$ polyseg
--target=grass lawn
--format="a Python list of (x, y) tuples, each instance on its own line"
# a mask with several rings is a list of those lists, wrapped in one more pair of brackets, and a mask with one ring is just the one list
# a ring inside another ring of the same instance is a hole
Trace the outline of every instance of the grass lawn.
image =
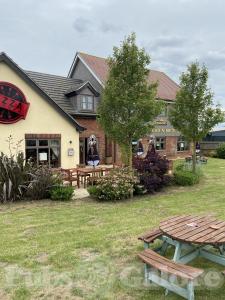
[[(114, 299), (119, 300), (130, 299), (149, 299), (160, 300), (165, 298), (163, 289), (159, 288), (149, 289), (144, 286), (143, 277), (143, 266), (136, 256), (139, 251), (143, 249), (143, 245), (136, 237), (149, 229), (159, 225), (160, 220), (176, 214), (211, 214), (225, 220), (225, 160), (209, 159), (208, 164), (203, 167), (205, 175), (201, 183), (193, 187), (171, 187), (164, 191), (155, 195), (139, 198), (135, 198), (131, 201), (116, 203), (98, 203), (88, 199), (66, 203), (60, 203), (48, 201), (42, 201), (30, 203), (19, 203), (8, 206), (0, 206), (0, 299)], [(224, 285), (223, 281), (220, 287), (208, 289), (204, 287), (196, 290), (196, 299), (225, 299)], [(203, 260), (194, 260), (193, 265), (209, 269), (223, 270), (225, 268)], [(171, 293), (166, 299), (183, 299)]]

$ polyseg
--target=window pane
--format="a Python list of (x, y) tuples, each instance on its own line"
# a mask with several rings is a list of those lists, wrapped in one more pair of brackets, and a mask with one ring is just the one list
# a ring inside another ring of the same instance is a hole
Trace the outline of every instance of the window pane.
[(36, 140), (26, 140), (26, 146), (28, 147), (32, 147), (36, 146)]
[(60, 140), (50, 140), (49, 143), (50, 141), (50, 146), (52, 146), (59, 147), (60, 145)]
[(31, 163), (37, 163), (37, 149), (26, 149), (26, 160), (30, 160)]
[(39, 164), (41, 164), (48, 165), (49, 161), (48, 148), (39, 148), (38, 151), (38, 158)]
[(163, 138), (156, 138), (156, 150), (163, 150), (165, 147), (165, 139)]
[(50, 166), (54, 168), (60, 167), (59, 166), (59, 158), (60, 152), (59, 148), (51, 148), (50, 151)]
[(39, 140), (39, 146), (48, 146), (48, 140)]

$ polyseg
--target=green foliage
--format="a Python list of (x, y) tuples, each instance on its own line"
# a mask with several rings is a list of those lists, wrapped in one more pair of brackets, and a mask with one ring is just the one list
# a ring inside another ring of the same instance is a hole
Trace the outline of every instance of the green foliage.
[(223, 144), (220, 144), (218, 148), (216, 150), (216, 156), (219, 158), (225, 159), (225, 143), (221, 143)]
[(140, 195), (143, 195), (147, 193), (147, 191), (143, 185), (139, 183), (135, 183), (133, 189), (134, 187), (134, 195), (138, 195), (136, 196)]
[(74, 192), (74, 188), (71, 186), (56, 186), (51, 189), (50, 194), (52, 200), (65, 201), (70, 201), (72, 198)]
[(129, 198), (133, 192), (134, 188), (134, 184), (136, 183), (136, 179), (133, 174), (132, 175), (128, 167), (125, 169), (116, 169), (110, 172), (110, 174), (104, 177), (102, 177), (98, 180), (96, 185), (88, 188), (88, 191), (90, 195), (98, 200), (103, 201), (116, 201)]
[(186, 72), (181, 74), (180, 81), (180, 89), (176, 96), (176, 100), (170, 111), (169, 118), (171, 123), (185, 138), (193, 143), (193, 171), (195, 171), (196, 160), (195, 153), (195, 143), (200, 140), (217, 124), (224, 120), (224, 115), (219, 107), (213, 107), (213, 94), (207, 86), (208, 76), (208, 69), (204, 66), (200, 66), (198, 62), (188, 65)]
[(60, 175), (61, 174), (54, 173), (52, 169), (50, 167), (46, 166), (41, 166), (36, 169), (34, 169), (33, 173), (30, 174), (31, 178), (31, 180), (28, 187), (27, 196), (34, 200), (41, 199), (45, 199), (50, 198), (50, 192), (53, 187), (62, 184), (62, 179)]
[(199, 183), (202, 173), (199, 169), (194, 173), (193, 173), (187, 165), (183, 164), (176, 166), (174, 173), (174, 179), (175, 183), (182, 186), (186, 186), (193, 185)]
[(25, 160), (22, 152), (19, 152), (17, 155), (9, 157), (1, 152), (0, 159), (0, 201), (4, 203), (19, 200), (22, 198), (27, 188), (29, 178), (28, 174), (31, 169), (31, 165), (27, 162)]
[(123, 153), (126, 153), (126, 157), (129, 163), (125, 162), (131, 166), (132, 160), (132, 152), (131, 148), (132, 144), (132, 140), (136, 140), (141, 137), (150, 132), (154, 124), (154, 119), (160, 112), (160, 106), (159, 101), (155, 100), (156, 94), (156, 84), (149, 84), (147, 80), (149, 75), (149, 71), (147, 67), (150, 63), (150, 59), (149, 55), (145, 53), (144, 49), (139, 49), (136, 43), (136, 38), (134, 33), (125, 39), (120, 47), (114, 47), (113, 56), (108, 59), (109, 71), (109, 76), (105, 86), (102, 100), (98, 108), (99, 121), (106, 134), (120, 145)]

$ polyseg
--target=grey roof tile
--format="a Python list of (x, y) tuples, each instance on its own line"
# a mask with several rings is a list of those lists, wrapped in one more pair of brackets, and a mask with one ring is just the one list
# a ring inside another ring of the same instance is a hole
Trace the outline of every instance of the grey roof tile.
[(71, 103), (69, 98), (65, 96), (65, 94), (68, 90), (75, 89), (79, 88), (82, 84), (82, 80), (74, 79), (56, 75), (42, 73), (38, 72), (30, 71), (25, 71), (28, 76), (50, 97), (65, 111), (70, 114), (74, 114), (76, 112), (75, 111)]

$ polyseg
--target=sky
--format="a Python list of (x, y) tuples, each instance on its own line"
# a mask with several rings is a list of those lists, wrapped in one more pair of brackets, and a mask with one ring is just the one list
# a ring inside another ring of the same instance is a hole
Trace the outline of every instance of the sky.
[(78, 0), (0, 0), (1, 13), (0, 22), (0, 51), (6, 52), (18, 65), (24, 69), (67, 76), (71, 64), (76, 52), (80, 51), (98, 56), (107, 57), (112, 54), (112, 46), (119, 46), (124, 37), (135, 31), (137, 37), (137, 42), (140, 47), (144, 47), (151, 57), (151, 63), (150, 68), (163, 71), (179, 84), (179, 77), (189, 63), (198, 60), (209, 68), (209, 85), (214, 93), (215, 103), (220, 103), (224, 109), (225, 107), (225, 0)]

